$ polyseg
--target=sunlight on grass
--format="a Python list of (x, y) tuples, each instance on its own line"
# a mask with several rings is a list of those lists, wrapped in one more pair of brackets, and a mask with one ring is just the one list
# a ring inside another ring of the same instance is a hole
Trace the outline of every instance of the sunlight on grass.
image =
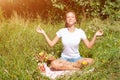
[[(64, 27), (64, 23), (60, 23), (53, 25), (49, 22), (44, 24), (40, 19), (36, 19), (35, 21), (32, 21), (28, 19), (26, 20), (22, 18), (16, 14), (14, 14), (14, 16), (9, 19), (0, 22), (0, 78), (3, 80), (9, 80), (7, 79), (16, 80), (16, 79), (23, 80), (50, 80), (46, 77), (42, 76), (38, 70), (35, 68), (37, 68), (37, 64), (34, 58), (34, 55), (44, 50), (49, 54), (54, 53), (58, 58), (62, 49), (60, 41), (54, 48), (51, 48), (47, 45), (45, 40), (43, 36), (37, 33), (35, 30), (38, 24), (43, 28), (50, 37), (52, 40), (55, 35), (56, 35), (56, 31), (61, 28)], [(102, 21), (98, 19), (94, 19), (94, 20), (84, 22), (80, 27), (85, 30), (86, 34), (87, 34), (89, 39), (91, 39), (95, 31), (102, 28), (104, 32), (104, 33), (103, 37), (99, 38), (96, 42), (95, 46), (90, 50), (85, 47), (83, 43), (81, 44), (80, 45), (80, 51), (82, 56), (87, 57), (91, 57), (95, 59), (95, 64), (92, 66), (83, 69), (83, 70), (87, 70), (94, 67), (95, 71), (91, 73), (81, 75), (79, 74), (75, 74), (69, 77), (64, 77), (57, 80), (61, 80), (87, 80), (100, 80), (98, 79), (105, 80), (109, 80), (107, 79), (113, 80), (117, 80), (120, 78), (119, 73), (120, 75), (120, 61), (119, 63), (120, 57), (120, 34), (119, 36), (120, 30), (116, 28), (118, 28), (120, 23), (118, 22), (108, 22), (108, 20)]]

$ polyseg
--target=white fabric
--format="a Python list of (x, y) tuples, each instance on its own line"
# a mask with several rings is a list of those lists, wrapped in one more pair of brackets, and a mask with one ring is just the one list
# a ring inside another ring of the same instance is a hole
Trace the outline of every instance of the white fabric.
[(69, 32), (67, 28), (63, 28), (61, 29), (56, 33), (59, 38), (61, 38), (63, 45), (63, 51), (61, 55), (62, 57), (71, 58), (76, 58), (80, 57), (80, 54), (78, 48), (79, 48), (79, 44), (81, 40), (82, 39), (86, 39), (86, 35), (85, 32), (81, 29), (75, 28), (75, 31), (73, 32)]
[(78, 73), (76, 74), (80, 74), (78, 75), (89, 73), (94, 71), (95, 69), (96, 68), (92, 68), (87, 71), (78, 71), (80, 70), (77, 71), (73, 70), (61, 71), (53, 71), (48, 67), (46, 63), (44, 63), (45, 71), (46, 72), (41, 73), (44, 75), (48, 77), (52, 80), (56, 80), (54, 79), (58, 78), (63, 75), (71, 75), (75, 73), (76, 72)]
[(44, 63), (45, 71), (46, 72), (41, 73), (44, 75), (50, 78), (50, 79), (54, 79), (53, 80), (60, 76), (64, 75), (68, 73), (70, 74), (71, 72), (71, 74), (75, 71), (53, 71), (48, 67), (46, 63)]

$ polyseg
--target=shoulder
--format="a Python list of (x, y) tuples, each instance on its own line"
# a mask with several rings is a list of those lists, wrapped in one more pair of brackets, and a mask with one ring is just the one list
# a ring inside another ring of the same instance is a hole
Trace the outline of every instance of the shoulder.
[(59, 29), (56, 33), (64, 34), (62, 33), (66, 32), (66, 28), (63, 28)]
[(60, 29), (58, 30), (60, 31), (64, 31), (68, 28), (62, 28)]
[(57, 31), (59, 32), (65, 32), (67, 28), (62, 28)]
[(84, 30), (83, 30), (80, 28), (78, 29), (77, 30), (78, 33), (82, 39), (86, 39), (87, 38), (85, 33)]
[(59, 37), (63, 36), (66, 32), (66, 28), (63, 28), (59, 29), (56, 33), (58, 37)]
[(76, 28), (77, 31), (81, 33), (85, 33), (84, 30), (80, 28)]

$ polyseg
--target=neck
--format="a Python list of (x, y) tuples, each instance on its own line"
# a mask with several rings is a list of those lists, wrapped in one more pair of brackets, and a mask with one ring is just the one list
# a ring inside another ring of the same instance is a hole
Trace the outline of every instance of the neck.
[(74, 32), (75, 30), (75, 26), (70, 26), (72, 27), (68, 27), (68, 31), (70, 32)]

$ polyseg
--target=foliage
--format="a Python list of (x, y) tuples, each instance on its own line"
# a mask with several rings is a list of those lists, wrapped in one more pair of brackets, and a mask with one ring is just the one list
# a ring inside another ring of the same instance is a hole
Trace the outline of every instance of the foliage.
[(102, 12), (100, 12), (104, 15), (108, 16), (112, 19), (116, 20), (120, 19), (120, 8), (119, 10), (120, 6), (119, 3), (120, 5), (120, 0), (116, 0), (110, 1), (112, 0), (107, 0), (104, 5), (102, 9)]
[(119, 6), (120, 1), (118, 0), (66, 0), (68, 1), (64, 0), (51, 0), (54, 7), (58, 8), (58, 9), (63, 11), (63, 12), (70, 9), (70, 10), (74, 10), (80, 17), (82, 15), (84, 20), (85, 19), (88, 17), (90, 18), (93, 17), (99, 17), (105, 19), (110, 17), (111, 18), (115, 20), (116, 20), (120, 19), (120, 9), (119, 11), (120, 5)]
[[(46, 51), (48, 54), (52, 54), (57, 57), (59, 57), (62, 50), (62, 47), (61, 42), (58, 42), (56, 46), (52, 48), (51, 48), (47, 45), (45, 40), (44, 37), (39, 34), (35, 31), (37, 25), (39, 24), (46, 32), (51, 39), (54, 37), (57, 30), (64, 26), (64, 23), (60, 23), (53, 25), (49, 22), (47, 24), (43, 22), (39, 19), (32, 21), (28, 19), (25, 19), (21, 17), (16, 14), (9, 19), (4, 19), (0, 21), (0, 79), (2, 80), (6, 80), (10, 79), (14, 80), (18, 79), (19, 80), (49, 80), (48, 78), (42, 75), (40, 71), (36, 69), (37, 65), (36, 59), (35, 59), (34, 55), (42, 51)], [(105, 80), (109, 80), (107, 79), (114, 80), (119, 80), (120, 78), (119, 73), (120, 75), (120, 61), (119, 63), (120, 57), (120, 34), (119, 36), (120, 30), (120, 21), (106, 20), (101, 20), (97, 18), (94, 19), (85, 21), (81, 23), (81, 27), (84, 31), (85, 29), (86, 34), (91, 41), (91, 37), (92, 38), (95, 31), (99, 29), (103, 29), (104, 33), (103, 37), (97, 39), (95, 46), (90, 50), (86, 48), (83, 44), (84, 43), (80, 44), (80, 50), (81, 56), (86, 57), (91, 57), (95, 59), (95, 64), (89, 67), (82, 69), (84, 70), (88, 70), (93, 67), (95, 68), (95, 71), (91, 73), (81, 74), (75, 74), (71, 76), (67, 77), (60, 78), (57, 80), (64, 80), (62, 79), (73, 80), (100, 80), (98, 79)]]
[(12, 16), (14, 12), (17, 12), (17, 14), (21, 15), (21, 16), (29, 18), (30, 17), (31, 18), (35, 18), (39, 15), (40, 16), (46, 13), (44, 13), (46, 10), (50, 5), (50, 4), (49, 0), (48, 1), (44, 0), (3, 0), (1, 1), (0, 2), (0, 7), (3, 11), (5, 15), (5, 17), (9, 17), (7, 18), (11, 17), (11, 14)]
[(79, 23), (80, 22), (90, 18), (100, 17), (98, 18), (105, 19), (110, 18), (114, 20), (119, 20), (120, 18), (120, 4), (119, 6), (120, 0), (16, 0), (5, 0), (0, 3), (1, 10), (2, 9), (4, 13), (5, 14), (7, 14), (4, 16), (11, 17), (15, 10), (19, 15), (20, 15), (24, 17), (31, 18), (35, 18), (39, 16), (46, 22), (51, 21), (51, 23), (54, 23), (59, 22), (64, 19), (64, 16), (67, 11), (72, 10), (77, 14)]

